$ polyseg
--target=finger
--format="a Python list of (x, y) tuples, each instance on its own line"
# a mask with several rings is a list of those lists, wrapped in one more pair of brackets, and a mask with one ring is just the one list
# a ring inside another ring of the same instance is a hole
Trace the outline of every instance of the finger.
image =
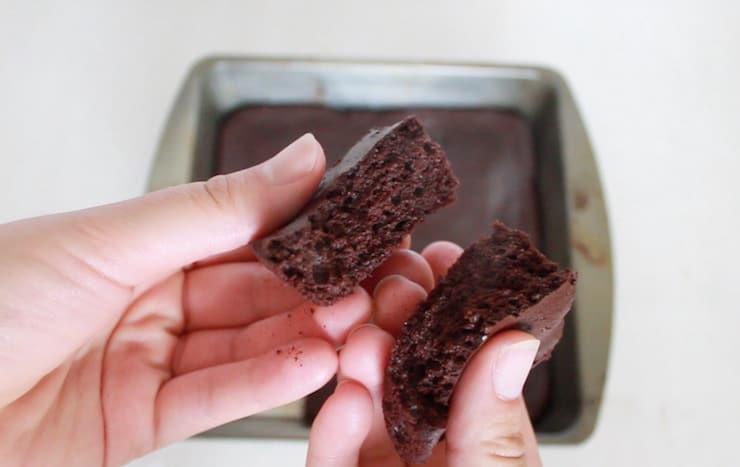
[(488, 467), (533, 466), (540, 465), (535, 438), (529, 418), (524, 416), (525, 409), (521, 392), (540, 343), (530, 335), (523, 332), (511, 330), (496, 335), (477, 352), (468, 364), (455, 389), (452, 399), (446, 437), (447, 460), (450, 467), (484, 466)]
[(306, 467), (358, 467), (360, 449), (370, 429), (373, 415), (373, 405), (371, 397), (363, 386), (350, 380), (345, 380), (338, 385), (334, 393), (324, 403), (312, 425), (309, 440), (309, 444)]
[(348, 379), (356, 381), (366, 388), (373, 402), (373, 414), (371, 427), (360, 452), (360, 466), (365, 467), (399, 467), (403, 465), (395, 450), (386, 430), (382, 408), (382, 392), (385, 368), (388, 362), (394, 339), (387, 333), (372, 325), (364, 325), (354, 330), (350, 335), (339, 356), (339, 380)]
[(419, 303), (427, 297), (427, 292), (418, 284), (401, 275), (390, 275), (383, 279), (375, 288), (374, 296), (375, 306), (374, 320), (377, 325), (393, 336), (398, 336), (404, 323), (416, 309)]
[(174, 378), (165, 384), (157, 394), (155, 419), (158, 447), (167, 444), (246, 416), (294, 401), (318, 389), (334, 375), (337, 367), (336, 353), (332, 345), (320, 339), (303, 339), (253, 358), (203, 369)]
[(273, 158), (257, 166), (227, 175), (219, 175), (209, 180), (165, 189), (142, 197), (110, 205), (78, 212), (64, 218), (77, 235), (65, 239), (67, 251), (84, 260), (90, 267), (120, 284), (150, 284), (172, 271), (202, 259), (243, 246), (256, 237), (279, 226), (291, 218), (310, 198), (316, 189), (323, 173), (325, 164), (323, 151), (312, 135), (308, 134), (295, 141)]
[(411, 235), (405, 235), (403, 238), (401, 243), (399, 247), (401, 249), (408, 249), (410, 248), (412, 243), (412, 239)]
[(432, 269), (435, 282), (439, 282), (440, 278), (446, 275), (447, 271), (457, 260), (464, 250), (461, 247), (451, 242), (443, 241), (438, 241), (430, 244), (423, 250), (421, 254), (426, 260)]
[(179, 341), (174, 354), (172, 368), (173, 373), (178, 375), (221, 364), (247, 359), (261, 354), (274, 347), (305, 337), (321, 338), (337, 346), (344, 342), (350, 330), (362, 323), (367, 321), (371, 313), (372, 301), (365, 291), (358, 287), (354, 293), (331, 306), (320, 307), (307, 302), (291, 310), (257, 321), (246, 327), (225, 329), (195, 331), (185, 335)]
[(524, 431), (525, 458), (527, 459), (527, 467), (541, 467), (542, 463), (539, 451), (537, 439), (527, 407), (523, 397), (519, 397), (519, 401), (521, 421), (522, 425), (526, 427)]
[(434, 284), (434, 277), (430, 268), (426, 260), (419, 254), (411, 250), (404, 249), (394, 251), (384, 263), (375, 270), (371, 276), (361, 284), (368, 292), (373, 293), (375, 286), (385, 277), (392, 274), (396, 274), (404, 276), (420, 285), (427, 291), (431, 290)]
[(286, 311), (306, 301), (298, 292), (279, 278), (259, 262), (222, 264), (193, 270), (187, 273), (183, 296), (183, 305), (186, 318), (186, 331), (193, 330), (243, 326), (280, 312)]
[(257, 259), (250, 245), (245, 245), (232, 250), (211, 256), (194, 262), (190, 267), (190, 269), (200, 268), (214, 265), (237, 262), (243, 262), (256, 261)]

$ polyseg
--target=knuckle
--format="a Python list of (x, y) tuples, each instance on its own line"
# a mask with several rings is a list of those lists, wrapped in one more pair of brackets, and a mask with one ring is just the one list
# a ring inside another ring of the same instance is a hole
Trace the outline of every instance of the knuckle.
[(208, 203), (220, 210), (229, 211), (234, 209), (237, 205), (236, 199), (234, 195), (234, 190), (232, 186), (232, 182), (228, 176), (224, 175), (216, 175), (205, 182), (201, 184), (202, 190)]
[(522, 467), (527, 465), (527, 439), (524, 432), (524, 421), (518, 412), (505, 410), (498, 413), (493, 417), (475, 427), (473, 436), (469, 426), (466, 430), (467, 436), (455, 439), (448, 438), (447, 451), (454, 451), (456, 457), (468, 459), (476, 459), (476, 463), (499, 467)]
[(482, 445), (483, 449), (490, 457), (495, 458), (522, 459), (525, 452), (525, 440), (523, 434), (522, 418), (518, 412), (514, 411), (506, 411), (499, 417), (490, 424), (486, 434), (482, 438)]
[(511, 433), (504, 435), (500, 435), (492, 439), (484, 440), (481, 444), (482, 451), (487, 458), (494, 460), (509, 461), (505, 465), (523, 465), (525, 450), (525, 441), (522, 433)]

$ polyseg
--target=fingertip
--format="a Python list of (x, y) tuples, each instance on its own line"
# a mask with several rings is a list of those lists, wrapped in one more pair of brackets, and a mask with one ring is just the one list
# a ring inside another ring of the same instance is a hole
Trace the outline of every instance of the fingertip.
[(421, 255), (427, 262), (432, 270), (435, 281), (436, 282), (447, 273), (448, 269), (453, 265), (464, 251), (460, 246), (452, 242), (446, 241), (438, 241), (430, 244), (422, 250)]
[(365, 332), (363, 328), (378, 329), (380, 328), (374, 323), (364, 323), (360, 325), (353, 328), (349, 333), (346, 340), (345, 345), (349, 343), (351, 341), (349, 340), (354, 340), (353, 337), (356, 333), (361, 332)]
[(426, 257), (429, 253), (440, 251), (460, 254), (464, 249), (454, 242), (448, 241), (434, 241), (426, 246), (422, 251), (421, 254)]
[(428, 291), (434, 286), (434, 275), (428, 263), (420, 254), (408, 249), (400, 249), (393, 252), (386, 260), (386, 261), (373, 272), (372, 276), (363, 282), (363, 286), (369, 291), (373, 292), (378, 283), (387, 276), (395, 274), (401, 275), (418, 284)]
[(393, 337), (389, 334), (376, 326), (370, 324), (358, 327), (350, 334), (345, 345), (339, 353), (339, 366), (342, 377), (351, 379), (361, 383), (372, 392), (381, 387), (383, 381), (384, 373), (393, 343)]
[(401, 275), (392, 275), (384, 278), (375, 288), (374, 297), (376, 306), (375, 311), (375, 323), (395, 337), (399, 334), (404, 323), (419, 305), (427, 296), (427, 292), (423, 287)]
[(327, 399), (313, 422), (309, 438), (309, 449), (306, 463), (307, 467), (341, 467), (356, 465), (362, 445), (372, 427), (373, 407), (372, 399), (366, 389), (359, 383), (346, 379), (339, 384), (332, 395)]
[[(464, 388), (471, 384), (478, 384), (485, 385), (487, 393), (495, 394), (495, 382), (491, 379), (502, 373), (499, 367), (500, 361), (508, 349), (517, 349), (523, 347), (527, 350), (531, 347), (533, 342), (538, 345), (538, 341), (529, 333), (516, 329), (512, 329), (497, 333), (485, 342), (472, 357), (465, 367), (457, 387)], [(520, 394), (510, 395), (508, 390), (506, 398), (498, 397), (504, 400), (515, 399)], [(478, 381), (484, 377), (484, 382)]]
[(392, 345), (393, 341), (393, 337), (375, 324), (371, 323), (366, 323), (353, 329), (347, 340), (346, 346), (353, 347), (357, 346), (360, 347), (370, 342), (381, 342)]
[(316, 320), (330, 339), (337, 344), (344, 342), (349, 334), (349, 331), (361, 323), (366, 322), (372, 314), (373, 302), (369, 294), (361, 287), (356, 287), (352, 294), (344, 298), (335, 304), (327, 307), (323, 307), (311, 305), (310, 310)]
[(324, 149), (322, 145), (318, 140), (313, 133), (309, 132), (302, 136), (306, 139), (306, 143), (311, 149), (315, 158), (313, 166), (311, 170), (313, 176), (318, 175), (323, 177), (326, 167), (326, 158)]
[(314, 149), (317, 153), (317, 157), (322, 159), (316, 162), (322, 163), (322, 160), (325, 164), (325, 154), (323, 146), (318, 140), (312, 132), (309, 132), (304, 135), (314, 147)]
[(314, 351), (316, 355), (315, 357), (316, 361), (322, 363), (321, 367), (325, 368), (325, 372), (322, 378), (322, 384), (330, 379), (335, 375), (338, 368), (338, 356), (335, 347), (330, 343), (325, 340), (317, 338), (306, 338), (304, 342), (309, 349)]
[(307, 385), (311, 386), (313, 390), (317, 389), (327, 382), (337, 373), (339, 362), (337, 353), (333, 345), (323, 339), (310, 337), (295, 340), (268, 352), (274, 356), (276, 365), (288, 365), (294, 368), (290, 369), (299, 375)]
[(311, 198), (316, 191), (324, 174), (326, 163), (322, 147), (311, 134), (306, 134), (296, 140), (270, 159), (256, 166), (226, 175), (233, 183), (227, 184), (227, 195), (234, 198), (233, 204), (238, 207), (242, 218), (247, 219), (254, 229), (249, 238), (250, 242), (283, 225), (295, 216)]
[(487, 341), (478, 352), (495, 353), (506, 347), (525, 341), (529, 341), (536, 340), (534, 336), (524, 331), (517, 329), (510, 329), (498, 333), (489, 339)]
[(510, 330), (495, 336), (487, 344), (484, 352), (489, 364), (493, 369), (492, 376), (493, 385), (495, 393), (502, 401), (511, 401), (521, 397), (523, 386), (530, 372), (541, 342), (529, 334), (519, 330)]
[(394, 298), (398, 298), (397, 295), (412, 290), (420, 296), (426, 297), (427, 293), (426, 289), (416, 282), (411, 280), (404, 276), (399, 274), (392, 274), (383, 278), (376, 286), (373, 293), (373, 297), (376, 301), (381, 296), (388, 294), (391, 294)]
[(321, 164), (324, 157), (322, 147), (311, 133), (306, 133), (294, 141), (275, 155), (255, 167), (255, 173), (260, 175), (268, 185), (277, 186), (291, 184), (301, 181), (314, 172), (317, 166)]
[(371, 397), (366, 388), (358, 382), (348, 379), (346, 379), (338, 384), (333, 395), (328, 399), (330, 402), (325, 416), (330, 416), (332, 411), (336, 411), (341, 415), (342, 429), (349, 432), (348, 434), (361, 440), (365, 438), (371, 426), (373, 406)]

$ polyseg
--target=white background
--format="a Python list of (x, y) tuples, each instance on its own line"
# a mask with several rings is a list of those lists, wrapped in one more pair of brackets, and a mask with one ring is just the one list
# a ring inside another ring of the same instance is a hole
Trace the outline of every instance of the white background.
[[(605, 404), (595, 436), (579, 447), (544, 447), (546, 466), (604, 465), (737, 466), (737, 419), (740, 415), (740, 373), (735, 356), (740, 314), (735, 298), (740, 271), (738, 244), (740, 197), (740, 2), (639, 1), (599, 2), (514, 1), (294, 2), (219, 1), (33, 2), (0, 0), (0, 221), (89, 206), (142, 194), (155, 144), (181, 79), (195, 59), (214, 53), (525, 63), (552, 66), (563, 73), (572, 87), (597, 153), (609, 206), (615, 250), (617, 313)], [(305, 449), (302, 443), (188, 441), (171, 447), (134, 464), (139, 467), (221, 465), (301, 465)]]

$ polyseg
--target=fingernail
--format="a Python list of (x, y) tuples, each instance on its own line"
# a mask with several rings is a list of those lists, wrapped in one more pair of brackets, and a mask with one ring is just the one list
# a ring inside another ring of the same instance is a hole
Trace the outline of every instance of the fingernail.
[(493, 375), (494, 391), (499, 398), (506, 401), (516, 399), (521, 393), (525, 382), (533, 363), (539, 347), (540, 343), (537, 339), (533, 339), (518, 342), (503, 349), (498, 356), (493, 369)]
[(282, 185), (294, 182), (311, 172), (315, 166), (318, 158), (319, 145), (312, 134), (307, 133), (296, 140), (273, 157), (260, 165), (260, 170), (272, 185)]

